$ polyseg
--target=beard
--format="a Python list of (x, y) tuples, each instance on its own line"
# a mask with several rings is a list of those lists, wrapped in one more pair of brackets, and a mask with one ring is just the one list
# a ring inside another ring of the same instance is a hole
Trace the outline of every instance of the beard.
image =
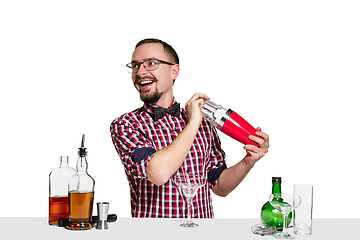
[[(159, 92), (156, 87), (154, 93), (150, 93), (149, 94), (150, 90), (143, 91), (141, 87), (139, 90), (138, 90), (140, 94), (140, 98), (144, 103), (151, 104), (155, 104), (160, 98), (163, 94), (163, 92)], [(140, 76), (136, 76), (135, 83), (134, 85), (137, 85), (142, 78)], [(155, 84), (158, 80), (153, 76), (150, 76), (152, 77), (147, 76), (146, 79), (152, 79), (154, 82)]]
[(148, 104), (155, 104), (159, 100), (163, 93), (161, 91), (161, 93), (156, 90), (156, 91), (151, 94), (145, 94), (148, 92), (144, 92), (140, 91), (140, 99), (144, 102)]

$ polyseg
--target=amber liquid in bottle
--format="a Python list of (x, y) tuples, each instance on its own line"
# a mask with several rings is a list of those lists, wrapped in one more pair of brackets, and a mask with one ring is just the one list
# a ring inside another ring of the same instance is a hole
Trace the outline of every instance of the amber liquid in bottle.
[(49, 197), (49, 224), (52, 225), (58, 225), (58, 220), (61, 218), (68, 218), (69, 216), (69, 199), (66, 195), (66, 197)]
[(91, 223), (92, 212), (93, 204), (94, 192), (90, 192), (82, 193), (84, 192), (71, 191), (73, 192), (69, 192), (69, 201), (70, 205), (69, 216), (69, 225), (66, 227), (71, 230), (76, 230), (80, 229), (83, 230), (90, 229), (93, 227)]
[(95, 182), (93, 178), (87, 173), (87, 162), (86, 158), (87, 152), (84, 146), (84, 142), (85, 136), (83, 135), (81, 146), (78, 151), (79, 156), (77, 164), (77, 170), (76, 174), (71, 177), (68, 183), (69, 207), (69, 220), (66, 228), (70, 230), (87, 230), (93, 228), (92, 219), (92, 214), (94, 194), (94, 186)]

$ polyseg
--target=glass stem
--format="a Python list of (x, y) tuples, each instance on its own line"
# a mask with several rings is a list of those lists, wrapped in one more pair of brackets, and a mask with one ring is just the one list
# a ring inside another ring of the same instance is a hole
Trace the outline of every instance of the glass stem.
[(190, 223), (191, 221), (191, 207), (192, 199), (188, 199), (187, 202), (187, 222)]
[(285, 213), (284, 212), (283, 219), (283, 235), (287, 235), (287, 224), (288, 216), (289, 212)]

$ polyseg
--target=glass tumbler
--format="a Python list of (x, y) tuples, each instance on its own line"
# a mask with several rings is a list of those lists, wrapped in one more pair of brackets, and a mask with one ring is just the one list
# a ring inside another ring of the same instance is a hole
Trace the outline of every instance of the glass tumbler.
[(296, 194), (300, 196), (302, 201), (301, 205), (297, 208), (295, 209), (294, 226), (294, 233), (297, 235), (311, 235), (312, 233), (312, 223), (313, 201), (313, 187), (312, 185), (304, 184), (297, 184), (293, 186), (294, 195), (295, 194)]

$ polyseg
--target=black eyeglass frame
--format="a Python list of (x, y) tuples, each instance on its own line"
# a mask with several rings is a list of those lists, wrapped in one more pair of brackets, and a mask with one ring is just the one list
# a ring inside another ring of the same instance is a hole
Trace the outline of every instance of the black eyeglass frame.
[[(138, 62), (134, 61), (130, 63), (126, 64), (126, 67), (130, 68), (132, 71), (133, 72), (128, 72), (132, 74), (137, 73), (140, 68), (141, 65), (143, 65), (146, 70), (149, 71), (153, 71), (157, 69), (158, 69), (159, 65), (159, 63), (162, 63), (170, 65), (176, 65), (176, 64), (165, 61), (164, 60), (156, 59), (150, 58), (152, 59), (147, 59), (141, 62)], [(157, 67), (155, 69), (149, 70), (148, 70), (144, 64), (144, 62), (148, 62), (146, 61), (157, 61)], [(133, 69), (132, 64), (135, 64), (133, 63), (139, 64), (139, 68), (135, 72)]]

